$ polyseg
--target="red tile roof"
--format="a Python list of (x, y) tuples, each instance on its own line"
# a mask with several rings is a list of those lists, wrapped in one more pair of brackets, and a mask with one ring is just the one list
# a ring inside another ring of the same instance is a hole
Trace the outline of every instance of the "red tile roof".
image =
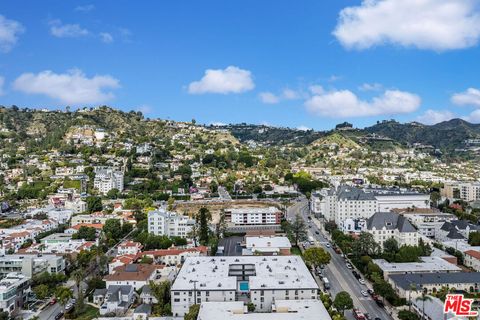
[(480, 252), (475, 250), (469, 250), (464, 252), (466, 253), (464, 254), (467, 254), (475, 258), (480, 260)]

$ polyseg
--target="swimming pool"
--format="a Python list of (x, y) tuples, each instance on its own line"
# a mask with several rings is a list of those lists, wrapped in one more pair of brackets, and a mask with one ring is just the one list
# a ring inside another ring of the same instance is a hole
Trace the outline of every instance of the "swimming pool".
[(249, 283), (247, 282), (240, 282), (239, 285), (239, 290), (242, 291), (249, 291)]

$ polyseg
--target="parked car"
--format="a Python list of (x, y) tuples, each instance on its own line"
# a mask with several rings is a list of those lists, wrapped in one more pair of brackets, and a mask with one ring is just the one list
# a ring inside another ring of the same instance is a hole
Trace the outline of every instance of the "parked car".
[(54, 298), (51, 300), (50, 300), (49, 304), (52, 305), (56, 304), (57, 300)]
[(368, 297), (368, 292), (364, 290), (361, 291), (362, 296), (367, 297)]
[(374, 290), (372, 289), (367, 289), (367, 291), (372, 297), (374, 294)]
[(326, 245), (327, 248), (330, 248), (330, 244), (328, 242)]
[(55, 320), (57, 320), (61, 319), (64, 315), (64, 314), (65, 313), (61, 312), (59, 313), (55, 316)]
[(348, 269), (352, 269), (353, 268), (351, 264), (349, 263), (347, 263), (346, 266)]
[(358, 279), (358, 280), (360, 284), (365, 285), (365, 280), (361, 278)]

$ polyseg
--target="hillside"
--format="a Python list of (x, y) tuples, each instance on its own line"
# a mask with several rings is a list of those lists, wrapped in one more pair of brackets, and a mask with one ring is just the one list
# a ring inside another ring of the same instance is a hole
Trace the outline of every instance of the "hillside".
[(391, 138), (403, 144), (409, 144), (420, 143), (426, 145), (430, 145), (443, 150), (453, 150), (457, 148), (461, 148), (465, 146), (464, 140), (480, 137), (480, 124), (472, 124), (466, 121), (459, 119), (452, 119), (452, 120), (439, 123), (431, 126), (414, 123), (410, 123), (402, 124), (395, 121), (382, 122), (370, 127), (365, 128), (363, 131), (370, 134), (374, 133), (380, 135)]

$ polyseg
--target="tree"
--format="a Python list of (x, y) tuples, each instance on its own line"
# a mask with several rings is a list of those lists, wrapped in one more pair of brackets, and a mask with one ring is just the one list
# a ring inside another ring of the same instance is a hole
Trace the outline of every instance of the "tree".
[(94, 212), (101, 211), (103, 208), (102, 204), (101, 199), (100, 197), (90, 196), (86, 198), (87, 208), (88, 213), (92, 213)]
[(65, 306), (70, 299), (73, 298), (72, 290), (69, 288), (63, 286), (59, 286), (55, 291), (55, 296), (56, 298), (65, 309)]
[(197, 219), (199, 223), (199, 242), (203, 245), (207, 245), (209, 240), (209, 228), (208, 223), (210, 219), (211, 221), (211, 215), (208, 209), (204, 207), (203, 207), (199, 210)]
[(81, 311), (83, 310), (83, 302), (84, 304), (83, 297), (83, 293), (81, 289), (81, 284), (82, 282), (85, 278), (85, 273), (82, 269), (78, 268), (72, 273), (72, 277), (75, 282), (75, 283), (77, 290), (77, 306), (76, 310)]
[[(164, 281), (158, 284), (153, 281), (149, 281), (149, 286), (153, 295), (158, 301), (155, 309), (155, 313), (164, 316), (171, 315), (170, 304), (171, 298), (170, 293), (170, 289), (171, 285), (169, 281)], [(164, 307), (167, 306), (169, 307)]]
[(402, 320), (418, 320), (420, 319), (418, 315), (415, 313), (411, 311), (407, 310), (400, 310), (398, 313), (398, 318)]
[(308, 238), (307, 235), (307, 227), (302, 217), (297, 213), (293, 222), (289, 224), (289, 228), (290, 238), (292, 239), (296, 246), (298, 246), (298, 243), (304, 241)]
[(96, 238), (96, 229), (92, 227), (82, 226), (81, 226), (76, 234), (74, 234), (72, 238), (77, 239), (84, 239), (88, 241), (94, 241)]
[(184, 317), (184, 320), (195, 320), (197, 319), (200, 307), (200, 305), (199, 304), (195, 304), (190, 306), (189, 311)]
[(327, 221), (325, 224), (325, 229), (328, 233), (332, 233), (333, 231), (337, 229), (337, 223), (336, 225), (335, 221), (331, 220), (332, 221)]
[(256, 307), (255, 308), (255, 304), (251, 302), (250, 302), (248, 303), (247, 304), (247, 308), (248, 312), (254, 312)]
[(476, 231), (474, 232), (470, 232), (469, 234), (468, 243), (472, 246), (480, 246), (480, 232)]
[(49, 295), (49, 289), (48, 285), (44, 284), (40, 284), (40, 285), (33, 287), (33, 289), (32, 289), (35, 295), (38, 299), (42, 300), (48, 297)]
[(441, 200), (441, 196), (439, 192), (437, 191), (433, 191), (430, 195), (430, 199), (436, 208), (438, 205), (438, 201)]
[(395, 238), (391, 237), (386, 240), (385, 241), (383, 245), (383, 257), (387, 260), (391, 262), (395, 259), (395, 255), (397, 254), (399, 250), (399, 246), (397, 241)]
[(120, 191), (116, 188), (114, 188), (108, 191), (106, 196), (108, 197), (106, 198), (113, 199), (117, 199), (120, 193)]
[(312, 247), (305, 250), (303, 255), (306, 262), (311, 265), (315, 267), (322, 265), (325, 265), (329, 263), (331, 259), (331, 255), (327, 251), (320, 247)]
[(372, 234), (366, 232), (362, 232), (359, 237), (357, 241), (353, 242), (352, 247), (352, 251), (357, 260), (362, 256), (374, 256), (378, 253), (380, 248), (378, 244), (375, 242)]
[(344, 310), (348, 310), (353, 308), (353, 301), (349, 293), (348, 293), (344, 291), (340, 291), (336, 296), (333, 302), (334, 306), (340, 311), (344, 314)]
[(107, 219), (103, 227), (103, 230), (109, 239), (114, 239), (115, 241), (119, 240), (122, 236), (122, 227), (121, 223), (119, 219)]

